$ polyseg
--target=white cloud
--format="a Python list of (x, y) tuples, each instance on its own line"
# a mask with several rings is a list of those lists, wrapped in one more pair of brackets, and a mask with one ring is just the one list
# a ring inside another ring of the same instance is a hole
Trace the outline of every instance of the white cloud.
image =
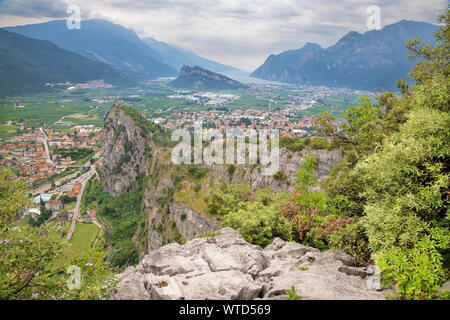
[[(290, 49), (299, 48), (307, 42), (316, 42), (325, 47), (332, 45), (341, 37), (351, 30), (366, 32), (367, 6), (378, 5), (381, 9), (382, 25), (390, 24), (403, 19), (436, 22), (436, 15), (444, 11), (447, 5), (447, 0), (401, 0), (397, 1), (383, 0), (282, 0), (278, 1), (268, 0), (153, 0), (134, 2), (122, 0), (63, 0), (68, 3), (80, 5), (85, 16), (100, 15), (112, 21), (133, 29), (142, 37), (152, 36), (162, 41), (179, 45), (206, 57), (247, 70), (252, 70), (262, 64), (268, 55)], [(49, 8), (58, 9), (63, 1), (6, 0), (4, 2), (22, 2), (24, 7), (31, 2), (43, 5), (52, 2)], [(0, 5), (0, 20), (3, 26), (7, 23), (1, 15), (4, 5)], [(8, 12), (11, 21), (11, 15), (26, 16), (17, 11)], [(24, 9), (28, 16), (30, 10)]]

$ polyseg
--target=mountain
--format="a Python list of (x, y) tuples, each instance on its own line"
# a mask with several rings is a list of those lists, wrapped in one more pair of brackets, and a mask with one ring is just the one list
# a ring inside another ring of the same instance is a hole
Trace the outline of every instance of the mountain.
[(216, 62), (199, 56), (192, 52), (181, 48), (176, 46), (171, 46), (166, 43), (157, 40), (153, 38), (143, 38), (143, 42), (147, 44), (150, 48), (156, 52), (162, 57), (162, 61), (167, 64), (178, 70), (179, 70), (185, 65), (193, 67), (193, 66), (197, 66), (216, 72), (220, 73), (227, 72), (239, 71), (238, 69), (225, 65)]
[(237, 81), (231, 79), (223, 75), (206, 70), (196, 66), (195, 67), (183, 66), (177, 79), (169, 83), (171, 86), (179, 88), (193, 88), (203, 90), (230, 90), (247, 88), (248, 87)]
[(45, 41), (33, 39), (14, 33), (0, 29), (0, 95), (14, 95), (18, 94), (40, 92), (48, 90), (44, 84), (70, 81), (73, 82), (84, 82), (90, 80), (104, 80), (108, 83), (116, 85), (129, 84), (134, 82), (121, 72), (105, 64), (88, 59), (78, 54), (64, 50), (49, 41)]
[(397, 23), (387, 26), (380, 30), (373, 30), (362, 34), (352, 31), (342, 38), (334, 45), (325, 49), (314, 43), (307, 43), (302, 49), (292, 50), (269, 56), (265, 63), (252, 73), (251, 76), (267, 80), (280, 81), (289, 83), (343, 87), (376, 91), (389, 90), (395, 89), (396, 81), (400, 78), (407, 80), (407, 74), (412, 68), (415, 62), (411, 61), (407, 58), (408, 53), (405, 45), (407, 41), (417, 36), (423, 41), (434, 43), (434, 33), (440, 27), (428, 23), (403, 20)]
[(81, 22), (81, 29), (75, 29), (71, 30), (67, 28), (65, 20), (59, 20), (38, 24), (5, 28), (6, 30), (20, 34), (32, 38), (51, 41), (63, 49), (77, 53), (95, 61), (99, 61), (110, 65), (117, 69), (124, 70), (135, 74), (142, 79), (176, 76), (177, 70), (162, 62), (163, 57), (153, 50), (140, 39), (134, 31), (108, 21), (99, 19), (85, 20)]

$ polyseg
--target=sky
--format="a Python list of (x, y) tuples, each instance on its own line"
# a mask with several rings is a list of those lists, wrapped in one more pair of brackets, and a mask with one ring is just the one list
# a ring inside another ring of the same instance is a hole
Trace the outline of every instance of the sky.
[(437, 23), (437, 15), (445, 10), (449, 0), (253, 0), (142, 0), (138, 1), (108, 0), (0, 0), (0, 27), (38, 23), (68, 17), (67, 9), (69, 5), (76, 5), (80, 7), (83, 18), (102, 18), (135, 30), (141, 38), (150, 37), (191, 50), (204, 57), (248, 71), (252, 71), (261, 65), (270, 54), (277, 54), (288, 49), (298, 49), (308, 42), (315, 42), (325, 48), (334, 44), (349, 31), (367, 32), (368, 7), (374, 5), (379, 7), (381, 27), (404, 19)]

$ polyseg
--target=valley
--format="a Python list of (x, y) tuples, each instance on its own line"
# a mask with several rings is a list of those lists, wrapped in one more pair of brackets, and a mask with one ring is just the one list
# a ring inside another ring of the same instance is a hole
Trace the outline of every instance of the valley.
[[(213, 6), (185, 1), (132, 3), (99, 1), (87, 6), (69, 5), (64, 1), (17, 0), (0, 2), (0, 300), (266, 300), (313, 300), (450, 300), (450, 166), (449, 34), (450, 6), (434, 3), (420, 5), (413, 0), (402, 4), (357, 5), (352, 1), (330, 5), (298, 1), (270, 2), (223, 1)], [(163, 313), (170, 319), (177, 310), (171, 306)]]

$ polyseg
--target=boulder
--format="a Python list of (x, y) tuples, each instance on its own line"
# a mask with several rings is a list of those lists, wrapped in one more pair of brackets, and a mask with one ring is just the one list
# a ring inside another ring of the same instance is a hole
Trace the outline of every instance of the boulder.
[(127, 268), (122, 274), (116, 275), (119, 283), (113, 299), (195, 300), (210, 299), (221, 300), (286, 299), (285, 291), (294, 286), (301, 299), (383, 299), (384, 294), (377, 284), (375, 271), (370, 268), (356, 268), (354, 258), (340, 251), (331, 251), (321, 252), (317, 249), (277, 238), (264, 249), (246, 242), (242, 236), (233, 229), (223, 228), (216, 236), (191, 240), (183, 245), (174, 243), (162, 247), (151, 252), (143, 258), (138, 266)]

